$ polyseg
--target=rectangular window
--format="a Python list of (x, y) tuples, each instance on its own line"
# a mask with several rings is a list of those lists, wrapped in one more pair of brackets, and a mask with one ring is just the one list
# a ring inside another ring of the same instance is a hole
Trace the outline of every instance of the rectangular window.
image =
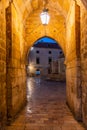
[(40, 58), (38, 56), (36, 59), (36, 64), (40, 64)]
[(50, 56), (48, 59), (48, 60), (49, 65), (52, 61), (52, 58)]
[(62, 54), (62, 51), (60, 51), (60, 54)]
[(49, 55), (50, 54), (53, 52), (49, 51)]
[(39, 53), (38, 49), (36, 52), (37, 53)]

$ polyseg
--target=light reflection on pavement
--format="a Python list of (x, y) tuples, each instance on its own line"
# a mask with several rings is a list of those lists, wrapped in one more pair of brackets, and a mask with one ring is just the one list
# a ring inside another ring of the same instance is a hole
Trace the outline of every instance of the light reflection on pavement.
[(27, 101), (28, 101), (27, 105), (23, 111), (22, 109), (22, 111), (18, 117), (12, 124), (12, 125), (7, 128), (6, 130), (85, 130), (85, 128), (83, 128), (83, 125), (75, 120), (72, 114), (66, 104), (66, 90), (65, 83), (50, 81), (45, 81), (39, 77), (37, 78), (28, 78), (27, 81)]

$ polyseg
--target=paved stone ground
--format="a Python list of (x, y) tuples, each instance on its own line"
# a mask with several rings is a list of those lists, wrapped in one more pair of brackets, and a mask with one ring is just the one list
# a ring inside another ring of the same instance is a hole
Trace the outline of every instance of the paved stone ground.
[(12, 126), (8, 126), (6, 130), (85, 130), (85, 129), (81, 123), (77, 122), (74, 118), (72, 114), (68, 108), (66, 104), (65, 87), (65, 83), (61, 83), (52, 81), (45, 81), (39, 78), (29, 78), (27, 84), (27, 97), (28, 103), (26, 107), (25, 108), (11, 125)]

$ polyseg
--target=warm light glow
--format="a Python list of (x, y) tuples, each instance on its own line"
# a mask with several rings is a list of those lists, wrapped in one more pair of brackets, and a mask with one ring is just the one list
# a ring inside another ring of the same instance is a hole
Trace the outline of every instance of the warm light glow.
[(31, 52), (34, 48), (35, 47), (31, 47)]
[(33, 70), (33, 66), (30, 64), (28, 67), (31, 72)]
[[(33, 84), (32, 79), (28, 79), (27, 82), (27, 101), (30, 101), (31, 98), (33, 93)], [(31, 110), (30, 110), (28, 105), (27, 111), (31, 113)]]
[(41, 14), (40, 16), (42, 24), (45, 25), (47, 25), (49, 22), (50, 17), (47, 10), (44, 10)]

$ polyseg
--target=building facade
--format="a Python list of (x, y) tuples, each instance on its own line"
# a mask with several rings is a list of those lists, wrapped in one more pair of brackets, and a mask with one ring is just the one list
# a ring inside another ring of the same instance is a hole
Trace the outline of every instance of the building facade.
[(66, 75), (65, 70), (66, 70), (64, 62), (65, 62), (65, 58), (63, 53), (61, 53), (58, 58), (57, 60), (52, 61), (51, 66), (51, 72), (48, 76), (48, 79), (59, 81), (65, 81), (66, 80), (66, 76), (64, 75)]
[(58, 60), (58, 57), (61, 55), (62, 51), (60, 47), (59, 47), (57, 43), (51, 43), (43, 42), (39, 42), (33, 46), (30, 51), (28, 59), (29, 62), (28, 67), (27, 69), (29, 74), (32, 75), (39, 74), (43, 76), (45, 76), (50, 73), (52, 73), (52, 67), (51, 67), (53, 62)]

